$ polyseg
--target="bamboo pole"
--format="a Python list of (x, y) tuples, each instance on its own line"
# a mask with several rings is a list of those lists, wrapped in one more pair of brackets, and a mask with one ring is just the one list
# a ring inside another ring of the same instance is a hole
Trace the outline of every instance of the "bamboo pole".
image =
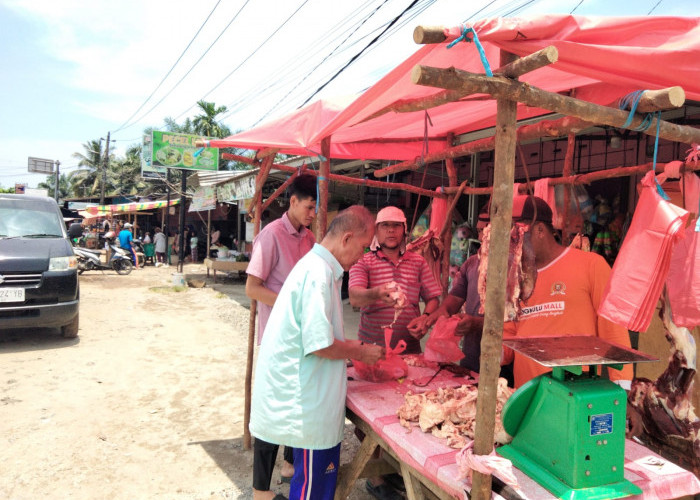
[[(516, 137), (517, 101), (502, 98), (497, 100), (496, 137), (494, 182), (492, 200), (490, 207), (491, 229), (486, 289), (485, 312), (481, 343), (481, 368), (478, 389), (474, 450), (475, 455), (489, 455), (493, 449), (498, 377), (499, 377), (506, 292), (507, 269), (512, 211)], [(475, 500), (486, 500), (491, 498), (491, 475), (474, 471), (472, 481), (471, 498)], [(501, 51), (502, 60), (511, 55)]]
[[(537, 139), (544, 137), (560, 137), (573, 132), (575, 133), (597, 125), (597, 123), (569, 116), (556, 120), (543, 120), (534, 124), (518, 127), (517, 138), (519, 142)], [(456, 158), (480, 152), (494, 150), (495, 141), (494, 136), (458, 145), (451, 148), (426, 155), (424, 159), (426, 164), (440, 161), (449, 157)], [(669, 96), (677, 87), (655, 91), (652, 97), (648, 101), (644, 96), (651, 91), (646, 91), (640, 100), (640, 107), (643, 100), (650, 106), (658, 107), (665, 101), (674, 100), (677, 104), (678, 98)], [(408, 160), (374, 172), (375, 177), (384, 177), (400, 171), (419, 169), (420, 165), (414, 160)]]
[[(445, 90), (435, 94), (421, 98), (397, 100), (366, 118), (361, 123), (378, 117), (390, 112), (406, 113), (428, 109), (459, 100), (470, 94), (455, 90)], [(534, 53), (514, 61), (495, 70), (493, 74), (500, 74), (510, 78), (514, 78), (553, 63), (558, 60), (558, 52), (555, 46), (549, 46)], [(479, 97), (478, 100), (489, 99)]]
[[(251, 450), (251, 435), (249, 429), (252, 394), (252, 379), (253, 363), (255, 343), (255, 320), (257, 309), (257, 301), (251, 298), (250, 305), (249, 327), (248, 338), (248, 346), (246, 364), (244, 415), (244, 436), (243, 443), (244, 449)], [(274, 155), (266, 157), (260, 170), (256, 178), (256, 195), (262, 193), (262, 187), (266, 182), (269, 171), (274, 159)], [(262, 195), (256, 197), (254, 194), (253, 204), (255, 202), (254, 223), (254, 237), (259, 234), (261, 225), (262, 205)]]
[[(623, 127), (627, 120), (629, 112), (591, 103), (578, 99), (546, 91), (530, 85), (499, 76), (489, 77), (452, 68), (447, 69), (416, 65), (411, 76), (413, 84), (463, 91), (467, 93), (482, 93), (489, 94), (496, 98), (508, 98), (528, 106), (545, 109), (596, 123), (634, 130), (642, 124), (643, 117), (635, 115), (627, 127)], [(673, 124), (660, 119), (659, 137), (666, 140), (691, 144), (700, 142), (700, 130), (693, 127)], [(658, 118), (653, 118), (649, 127), (641, 132), (655, 137)]]
[[(328, 174), (329, 181), (337, 182), (341, 184), (349, 184), (386, 189), (398, 189), (432, 198), (443, 198), (447, 195), (435, 191), (420, 188), (404, 183), (392, 183), (361, 178), (355, 178), (334, 174)], [(296, 171), (296, 167), (277, 164), (273, 164), (271, 168), (292, 173)], [(320, 172), (313, 170), (308, 170), (305, 172), (311, 175), (318, 176)], [(225, 153), (221, 155), (223, 159), (234, 159), (229, 156), (236, 156)], [(247, 160), (245, 163), (256, 165), (254, 161), (248, 158), (240, 157)]]
[(318, 193), (318, 208), (316, 234), (316, 241), (321, 242), (326, 232), (327, 227), (328, 195), (328, 186), (330, 178), (330, 155), (331, 141), (330, 137), (324, 137), (321, 142), (321, 156), (324, 158), (320, 165), (320, 171), (317, 177)]

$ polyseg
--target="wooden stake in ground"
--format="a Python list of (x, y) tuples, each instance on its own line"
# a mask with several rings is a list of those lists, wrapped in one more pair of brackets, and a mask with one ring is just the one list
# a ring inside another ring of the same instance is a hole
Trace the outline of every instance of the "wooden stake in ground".
[[(255, 343), (255, 320), (257, 309), (257, 301), (251, 299), (250, 306), (248, 345), (246, 364), (244, 415), (244, 434), (243, 443), (244, 449), (251, 450), (251, 435), (249, 429), (252, 394), (252, 378), (253, 362)], [(274, 159), (274, 155), (264, 157), (262, 168), (256, 178), (256, 193), (260, 195), (254, 198), (255, 202), (254, 223), (254, 236), (257, 236), (260, 231), (262, 210), (262, 188), (266, 181), (269, 171)]]
[[(498, 376), (499, 378), (506, 293), (507, 269), (512, 213), (516, 136), (517, 102), (500, 98), (497, 102), (496, 143), (494, 165), (494, 181), (490, 212), (491, 230), (488, 261), (485, 312), (481, 343), (480, 370), (476, 415), (474, 451), (475, 455), (487, 455), (493, 450)], [(491, 476), (475, 472), (472, 481), (471, 498), (475, 500), (486, 500), (491, 498)], [(501, 53), (502, 60), (513, 55)]]

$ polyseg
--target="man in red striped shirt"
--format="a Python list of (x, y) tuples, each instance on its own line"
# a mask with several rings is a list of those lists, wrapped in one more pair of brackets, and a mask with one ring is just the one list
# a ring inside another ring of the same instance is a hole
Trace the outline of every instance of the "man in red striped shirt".
[[(358, 336), (361, 341), (384, 346), (384, 327), (393, 324), (393, 333), (390, 347), (394, 347), (399, 340), (404, 340), (407, 345), (406, 353), (421, 353), (420, 342), (409, 333), (421, 330), (428, 315), (438, 308), (441, 288), (435, 279), (425, 259), (416, 253), (406, 251), (405, 243), (407, 231), (405, 214), (397, 207), (389, 206), (379, 211), (376, 221), (376, 233), (369, 252), (350, 269), (349, 288), (350, 303), (356, 307), (361, 307), (361, 316)], [(396, 304), (396, 286), (406, 295), (405, 304)], [(394, 323), (396, 306), (404, 305)], [(426, 303), (425, 308), (422, 315), (419, 305), (421, 299)]]

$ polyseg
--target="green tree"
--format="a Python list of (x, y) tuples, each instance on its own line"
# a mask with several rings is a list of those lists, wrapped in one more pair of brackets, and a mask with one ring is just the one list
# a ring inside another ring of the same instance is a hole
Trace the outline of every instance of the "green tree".
[[(59, 200), (74, 196), (71, 185), (70, 175), (60, 174), (59, 179)], [(55, 198), (55, 175), (48, 175), (45, 181), (38, 183), (38, 188), (48, 190), (48, 197)]]
[[(100, 194), (102, 177), (101, 176), (104, 156), (102, 150), (101, 141), (97, 140), (92, 140), (83, 144), (84, 152), (75, 152), (72, 156), (78, 160), (78, 165), (80, 169), (75, 171), (70, 174), (70, 190), (73, 196), (95, 196)], [(108, 186), (105, 186), (105, 194), (109, 191)], [(113, 155), (110, 155), (111, 162)]]
[(141, 195), (145, 196), (152, 191), (153, 185), (145, 181), (141, 176), (141, 159), (142, 145), (133, 145), (128, 148), (124, 157), (116, 159), (110, 163), (110, 167), (108, 173), (109, 184), (114, 187), (109, 194), (113, 196), (115, 195), (132, 196)]
[(192, 122), (194, 127), (195, 133), (208, 137), (223, 138), (231, 134), (228, 127), (216, 121), (218, 115), (227, 111), (227, 106), (222, 106), (216, 107), (215, 103), (211, 103), (200, 99), (197, 104), (202, 113), (194, 118)]

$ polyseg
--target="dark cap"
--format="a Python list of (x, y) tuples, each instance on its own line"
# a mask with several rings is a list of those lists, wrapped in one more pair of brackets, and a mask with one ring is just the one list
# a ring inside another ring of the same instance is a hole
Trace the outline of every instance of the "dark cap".
[(512, 218), (514, 222), (539, 222), (552, 223), (552, 210), (544, 199), (530, 195), (518, 195), (513, 198)]

